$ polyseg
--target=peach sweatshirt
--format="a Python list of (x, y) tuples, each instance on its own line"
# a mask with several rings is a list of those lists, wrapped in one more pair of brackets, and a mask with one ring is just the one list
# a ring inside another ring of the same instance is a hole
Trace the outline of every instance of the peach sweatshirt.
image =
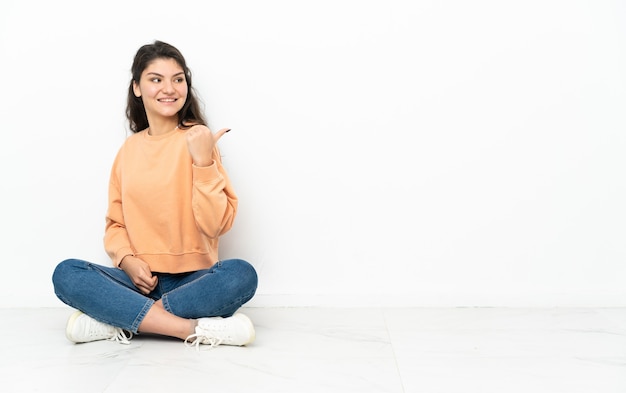
[(231, 229), (237, 210), (238, 200), (222, 164), (217, 146), (213, 153), (214, 163), (207, 167), (197, 167), (193, 165), (188, 149), (184, 130), (176, 129), (170, 133), (152, 137), (145, 131), (130, 135), (120, 149), (112, 167), (109, 186), (109, 200), (104, 239), (105, 249), (117, 268), (125, 255), (134, 255), (149, 263), (152, 272), (177, 273), (209, 268), (218, 260), (218, 237)]

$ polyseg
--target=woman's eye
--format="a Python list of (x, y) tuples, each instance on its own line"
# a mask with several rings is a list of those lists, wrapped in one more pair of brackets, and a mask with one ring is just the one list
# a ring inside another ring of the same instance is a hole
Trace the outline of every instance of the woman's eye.
[(160, 82), (160, 79), (158, 78), (152, 78), (151, 81), (156, 83)]

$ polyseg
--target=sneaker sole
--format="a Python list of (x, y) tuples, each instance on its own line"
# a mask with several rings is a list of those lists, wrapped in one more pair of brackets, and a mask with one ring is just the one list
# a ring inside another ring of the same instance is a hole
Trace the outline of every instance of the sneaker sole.
[(232, 316), (237, 318), (243, 322), (248, 326), (249, 331), (253, 332), (252, 333), (248, 341), (242, 344), (240, 344), (240, 346), (244, 346), (251, 343), (255, 341), (256, 335), (254, 326), (250, 318), (243, 314), (239, 313), (236, 314)]
[(67, 323), (66, 330), (66, 338), (70, 341), (74, 343), (78, 343), (72, 337), (71, 333), (74, 323), (78, 317), (80, 317), (83, 313), (80, 311), (75, 311), (70, 317)]

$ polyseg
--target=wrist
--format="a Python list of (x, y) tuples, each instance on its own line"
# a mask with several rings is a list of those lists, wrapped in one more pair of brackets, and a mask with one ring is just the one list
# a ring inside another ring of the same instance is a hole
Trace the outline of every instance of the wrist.
[(194, 160), (193, 164), (194, 166), (199, 167), (207, 167), (213, 165), (214, 161), (212, 158), (211, 160), (207, 161), (195, 162)]
[(123, 257), (122, 258), (118, 264), (118, 268), (123, 269), (122, 266), (122, 265), (126, 259), (128, 257), (132, 257), (132, 254), (128, 254)]

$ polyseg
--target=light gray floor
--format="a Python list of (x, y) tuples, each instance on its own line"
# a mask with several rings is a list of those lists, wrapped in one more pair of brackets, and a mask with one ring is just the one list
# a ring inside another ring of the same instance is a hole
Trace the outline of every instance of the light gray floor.
[(64, 334), (65, 322), (73, 310), (67, 308), (48, 309), (4, 309), (1, 326), (0, 391), (5, 392), (313, 392), (366, 392), (553, 393), (626, 393), (626, 309), (510, 309), (488, 308), (410, 309), (246, 308), (242, 310), (256, 323), (257, 339), (252, 345), (243, 348), (222, 346), (199, 352), (174, 339), (144, 336), (133, 338), (131, 345), (103, 342), (75, 345), (66, 340)]

